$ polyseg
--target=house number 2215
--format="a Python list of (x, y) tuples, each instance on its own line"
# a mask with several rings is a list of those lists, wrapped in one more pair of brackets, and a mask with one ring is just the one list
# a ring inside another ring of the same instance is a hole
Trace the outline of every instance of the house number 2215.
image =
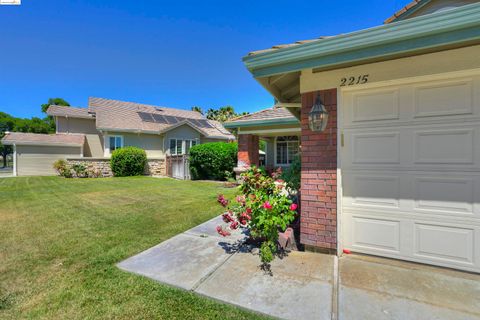
[(341, 82), (340, 86), (350, 86), (358, 84), (364, 84), (368, 82), (368, 79), (369, 75), (367, 74), (363, 75), (355, 76), (341, 78)]

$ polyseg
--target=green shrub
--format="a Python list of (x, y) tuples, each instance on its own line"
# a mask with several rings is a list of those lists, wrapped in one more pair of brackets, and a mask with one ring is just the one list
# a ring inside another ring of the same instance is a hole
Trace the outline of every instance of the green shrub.
[(300, 188), (301, 174), (301, 162), (300, 155), (297, 155), (294, 159), (290, 166), (283, 171), (280, 177), (283, 180), (287, 183), (287, 187), (293, 190), (297, 190), (297, 192)]
[(66, 161), (62, 159), (58, 159), (60, 160), (56, 160), (53, 164), (53, 168), (60, 176), (62, 173), (67, 167), (68, 166)]
[(145, 151), (143, 149), (135, 147), (125, 147), (118, 149), (114, 150), (112, 154), (110, 163), (112, 171), (115, 177), (133, 176), (144, 175), (145, 167), (147, 163), (147, 159)]
[(197, 145), (190, 149), (190, 155), (189, 159), (190, 163), (190, 168), (192, 179), (213, 180), (226, 180), (228, 177), (233, 175), (233, 170), (237, 163), (237, 143), (215, 142), (213, 143), (209, 143)]
[(53, 163), (53, 167), (59, 175), (64, 177), (67, 178), (72, 178), (73, 175), (72, 174), (71, 169), (67, 162), (65, 160), (61, 159), (58, 160), (57, 160)]
[(84, 178), (88, 176), (86, 168), (83, 164), (75, 164), (72, 166), (72, 170), (75, 172), (75, 176), (78, 178)]

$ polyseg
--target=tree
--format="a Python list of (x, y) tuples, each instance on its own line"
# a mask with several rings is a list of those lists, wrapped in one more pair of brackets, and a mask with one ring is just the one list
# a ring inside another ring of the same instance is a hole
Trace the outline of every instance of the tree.
[(223, 106), (218, 109), (209, 108), (206, 113), (206, 115), (207, 119), (214, 120), (218, 121), (222, 123), (231, 119), (239, 116), (248, 114), (248, 112), (244, 112), (240, 114), (236, 113), (233, 107), (228, 105), (227, 106)]
[[(47, 103), (41, 105), (41, 109), (43, 113), (46, 113), (50, 105), (66, 106), (70, 106), (70, 105), (67, 101), (62, 98), (49, 98)], [(42, 120), (48, 125), (48, 129), (46, 133), (54, 133), (56, 130), (56, 125), (53, 117), (46, 115), (48, 116)], [(38, 133), (42, 133), (44, 132), (40, 132)]]
[(66, 106), (70, 106), (70, 105), (67, 101), (62, 98), (49, 98), (47, 103), (41, 105), (41, 109), (43, 113), (46, 113), (47, 110), (50, 105)]
[(199, 106), (194, 106), (190, 109), (193, 111), (199, 112), (199, 113), (203, 115), (203, 111), (201, 107)]
[[(0, 140), (4, 137), (6, 131), (10, 131), (13, 129), (14, 125), (14, 119), (9, 115), (5, 113), (1, 112), (0, 113)], [(8, 154), (12, 153), (13, 151), (12, 147), (7, 145), (3, 145), (0, 141), (0, 154), (2, 156), (3, 160), (3, 167), (5, 168), (7, 165), (7, 158)]]

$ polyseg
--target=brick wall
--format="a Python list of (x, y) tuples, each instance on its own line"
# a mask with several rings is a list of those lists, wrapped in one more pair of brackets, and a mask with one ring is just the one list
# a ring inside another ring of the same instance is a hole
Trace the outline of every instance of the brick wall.
[(240, 168), (247, 168), (253, 165), (258, 166), (259, 160), (259, 137), (254, 135), (246, 134), (239, 134), (238, 137), (238, 161), (237, 166), (240, 170)]
[[(337, 166), (337, 89), (330, 89), (321, 91), (302, 94), (301, 123), (301, 146), (302, 161), (301, 184), (301, 243), (327, 251), (334, 251), (337, 247), (337, 178), (336, 174)], [(325, 131), (320, 133), (311, 131), (308, 126), (308, 115), (316, 98), (319, 93), (329, 113), (328, 125)]]

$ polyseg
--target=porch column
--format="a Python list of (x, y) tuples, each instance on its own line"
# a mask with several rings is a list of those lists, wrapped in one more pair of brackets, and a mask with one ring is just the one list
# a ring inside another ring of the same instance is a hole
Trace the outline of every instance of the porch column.
[(16, 144), (13, 144), (13, 176), (17, 176), (17, 151)]
[[(334, 253), (337, 249), (337, 89), (331, 89), (302, 94), (301, 121), (301, 156), (302, 160), (301, 177), (301, 218), (300, 239), (307, 249)], [(314, 132), (309, 129), (308, 115), (318, 93), (329, 113), (328, 125), (324, 132)]]
[(259, 137), (255, 135), (247, 134), (238, 134), (238, 154), (237, 167), (233, 170), (237, 173), (237, 177), (248, 169), (253, 165), (258, 166), (259, 164)]

